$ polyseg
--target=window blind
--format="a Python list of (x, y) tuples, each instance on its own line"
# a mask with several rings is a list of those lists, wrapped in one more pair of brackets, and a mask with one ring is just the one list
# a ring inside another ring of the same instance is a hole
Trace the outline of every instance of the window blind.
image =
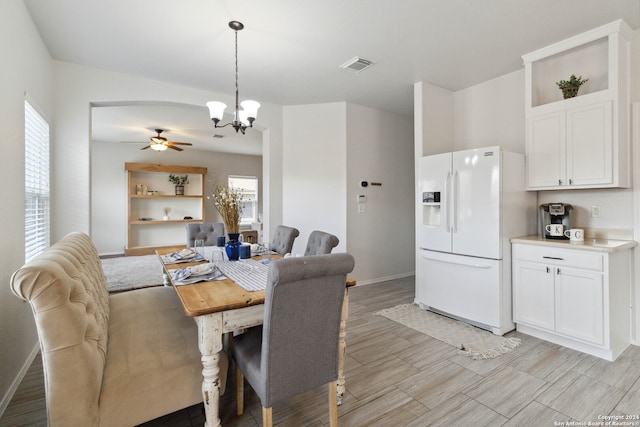
[(49, 126), (47, 122), (34, 108), (29, 102), (25, 99), (25, 262), (29, 261), (50, 245), (50, 177), (49, 168), (50, 164), (49, 149)]

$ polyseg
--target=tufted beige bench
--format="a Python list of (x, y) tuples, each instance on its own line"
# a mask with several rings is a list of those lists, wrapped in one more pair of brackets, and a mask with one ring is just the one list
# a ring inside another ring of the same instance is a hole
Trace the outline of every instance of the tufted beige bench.
[[(12, 290), (20, 298), (31, 304), (38, 332), (44, 369), (48, 424), (52, 426), (133, 426), (201, 402), (202, 369), (195, 322), (185, 315), (174, 290), (169, 287), (156, 287), (109, 295), (97, 250), (86, 234), (76, 232), (68, 235), (14, 273), (11, 279)], [(221, 369), (222, 388), (225, 380), (226, 369)]]

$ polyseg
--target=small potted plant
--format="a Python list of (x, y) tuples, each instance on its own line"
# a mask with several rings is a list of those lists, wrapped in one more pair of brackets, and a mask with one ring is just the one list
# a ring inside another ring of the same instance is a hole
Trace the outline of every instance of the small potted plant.
[(184, 185), (189, 183), (189, 180), (188, 175), (178, 175), (170, 174), (169, 177), (169, 182), (173, 183), (175, 186), (175, 194), (178, 195), (184, 195)]
[(582, 76), (576, 77), (573, 73), (568, 80), (561, 80), (558, 82), (556, 82), (557, 85), (562, 91), (564, 99), (572, 98), (576, 96), (581, 85), (582, 85), (590, 79), (582, 79)]

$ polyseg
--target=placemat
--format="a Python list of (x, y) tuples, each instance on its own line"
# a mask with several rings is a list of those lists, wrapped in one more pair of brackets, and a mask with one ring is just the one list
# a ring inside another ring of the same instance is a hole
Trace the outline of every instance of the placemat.
[(266, 289), (267, 278), (268, 274), (268, 264), (263, 264), (255, 260), (248, 259), (246, 260), (217, 262), (217, 266), (223, 274), (247, 291), (258, 291)]

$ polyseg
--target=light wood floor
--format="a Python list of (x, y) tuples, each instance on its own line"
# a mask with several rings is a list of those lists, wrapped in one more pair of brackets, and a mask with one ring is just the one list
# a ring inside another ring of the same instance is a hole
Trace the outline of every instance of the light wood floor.
[[(374, 314), (377, 310), (413, 301), (414, 291), (413, 277), (378, 284), (352, 288), (350, 295), (350, 310), (347, 328), (346, 393), (344, 403), (339, 409), (339, 421), (341, 426), (545, 426), (555, 426), (568, 421), (589, 422), (607, 415), (640, 415), (640, 347), (630, 347), (613, 363), (609, 362), (514, 332), (508, 335), (522, 338), (522, 345), (510, 353), (491, 360), (476, 361), (458, 354), (455, 348)], [(22, 426), (46, 425), (41, 364), (36, 360), (1, 420), (0, 426)], [(282, 426), (324, 426), (328, 424), (326, 389), (322, 388), (274, 406), (273, 412), (274, 424)], [(234, 375), (229, 375), (230, 381), (221, 402), (221, 418), (224, 426), (259, 426), (262, 418), (259, 400), (249, 387), (245, 387), (245, 414), (241, 417), (235, 416)], [(145, 424), (145, 426), (202, 426), (204, 421), (201, 405), (197, 405)]]

